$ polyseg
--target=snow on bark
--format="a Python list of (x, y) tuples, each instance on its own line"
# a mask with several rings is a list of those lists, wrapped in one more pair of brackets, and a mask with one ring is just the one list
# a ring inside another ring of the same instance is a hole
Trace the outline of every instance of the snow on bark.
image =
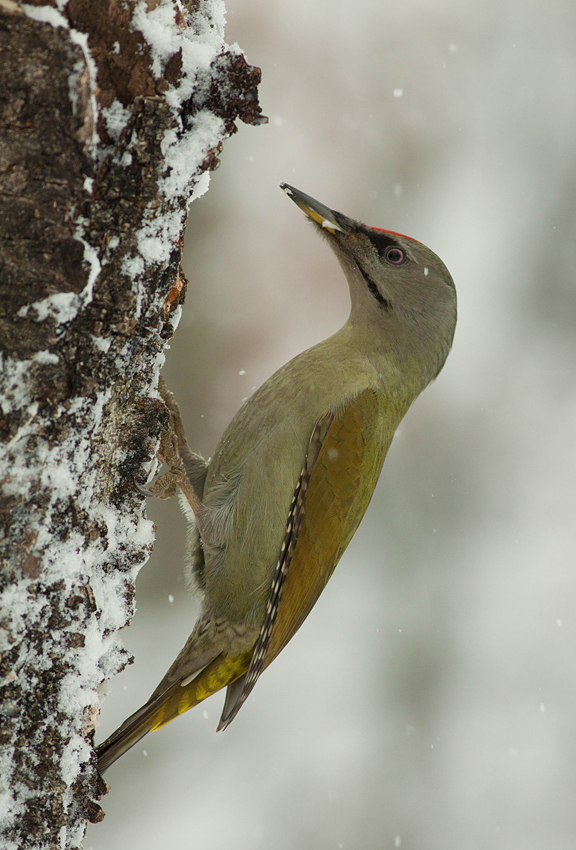
[(47, 5), (0, 0), (0, 121), (0, 253), (0, 556), (2, 560), (0, 630), (2, 717), (0, 724), (0, 832), (3, 848), (79, 848), (87, 821), (104, 817), (97, 801), (106, 790), (96, 773), (92, 744), (102, 682), (122, 669), (129, 659), (116, 633), (133, 614), (135, 577), (153, 545), (153, 529), (134, 483), (153, 471), (159, 436), (168, 414), (156, 391), (164, 345), (176, 328), (187, 284), (179, 267), (183, 229), (190, 201), (205, 191), (225, 138), (237, 130), (233, 121), (262, 122), (257, 99), (258, 70), (248, 66), (240, 50), (223, 42), (224, 7), (220, 0), (128, 0), (120, 5), (112, 0), (57, 0)]

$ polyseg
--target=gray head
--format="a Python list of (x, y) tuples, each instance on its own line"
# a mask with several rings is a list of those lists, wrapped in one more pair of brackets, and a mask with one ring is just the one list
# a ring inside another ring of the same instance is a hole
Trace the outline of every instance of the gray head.
[(398, 233), (368, 226), (327, 207), (291, 186), (282, 182), (281, 187), (309, 217), (328, 242), (340, 262), (349, 284), (351, 303), (350, 323), (364, 327), (366, 333), (376, 334), (387, 348), (395, 348), (404, 357), (407, 347), (417, 360), (428, 359), (435, 376), (442, 366), (451, 346), (456, 322), (456, 290), (449, 271), (437, 255), (420, 242)]

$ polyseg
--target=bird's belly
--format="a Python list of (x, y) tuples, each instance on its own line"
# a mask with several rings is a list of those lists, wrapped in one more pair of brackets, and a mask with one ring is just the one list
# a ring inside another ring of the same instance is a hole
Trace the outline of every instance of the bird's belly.
[(276, 434), (268, 434), (264, 445), (257, 448), (245, 463), (234, 495), (233, 512), (227, 533), (220, 546), (212, 551), (205, 547), (205, 561), (206, 597), (211, 609), (233, 621), (247, 620), (259, 626), (264, 617), (267, 597), (286, 531), (287, 520), (294, 491), (304, 464), (308, 442), (290, 428), (276, 428)]

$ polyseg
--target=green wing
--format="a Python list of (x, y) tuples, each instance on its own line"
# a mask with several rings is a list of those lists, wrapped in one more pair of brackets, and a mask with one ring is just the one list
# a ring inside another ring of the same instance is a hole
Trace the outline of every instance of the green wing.
[(328, 414), (318, 422), (311, 439), (305, 466), (295, 491), (282, 550), (273, 581), (265, 618), (247, 673), (236, 683), (226, 702), (219, 728), (225, 728), (236, 715), (261, 673), (288, 643), (308, 615), (327, 583), (335, 567), (355, 532), (367, 508), (379, 476), (393, 433), (386, 430), (376, 395), (373, 390), (366, 390), (335, 413)]

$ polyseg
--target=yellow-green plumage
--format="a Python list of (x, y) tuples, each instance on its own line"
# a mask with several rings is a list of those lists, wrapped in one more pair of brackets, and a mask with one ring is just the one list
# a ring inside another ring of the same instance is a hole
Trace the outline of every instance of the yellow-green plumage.
[[(289, 186), (286, 190), (326, 236), (347, 277), (352, 303), (349, 319), (340, 331), (283, 366), (244, 404), (227, 429), (209, 465), (190, 455), (188, 497), (195, 506), (197, 526), (192, 530), (190, 555), (195, 582), (203, 596), (202, 612), (186, 644), (148, 702), (97, 750), (102, 771), (150, 730), (157, 729), (225, 686), (229, 688), (219, 728), (226, 726), (235, 716), (262, 672), (285, 647), (313, 607), (356, 530), (368, 506), (395, 430), (416, 396), (438, 375), (450, 348), (456, 320), (456, 299), (453, 283), (443, 263), (426, 246), (400, 235), (369, 228), (329, 209)], [(181, 427), (178, 431), (181, 456), (189, 455)]]
[(385, 422), (380, 410), (376, 393), (372, 390), (367, 390), (337, 412), (324, 440), (311, 475), (302, 524), (285, 582), (282, 598), (274, 625), (264, 665), (268, 666), (293, 636), (314, 605), (355, 532), (372, 496), (392, 435), (386, 439)]
[(152, 724), (149, 731), (157, 730), (178, 716), (228, 685), (240, 677), (248, 670), (252, 653), (250, 649), (241, 655), (233, 657), (227, 656), (219, 656), (205, 668), (185, 688), (179, 685), (173, 686), (158, 708), (151, 716)]

